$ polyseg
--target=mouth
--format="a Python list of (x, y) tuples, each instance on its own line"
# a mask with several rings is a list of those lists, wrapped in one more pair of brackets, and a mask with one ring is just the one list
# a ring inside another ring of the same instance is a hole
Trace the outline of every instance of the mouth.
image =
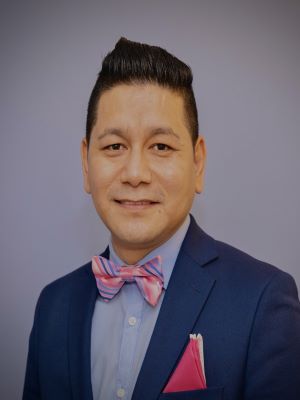
[(146, 199), (135, 200), (123, 199), (116, 199), (115, 202), (121, 206), (125, 208), (132, 209), (141, 209), (155, 206), (155, 205), (159, 204), (159, 202)]

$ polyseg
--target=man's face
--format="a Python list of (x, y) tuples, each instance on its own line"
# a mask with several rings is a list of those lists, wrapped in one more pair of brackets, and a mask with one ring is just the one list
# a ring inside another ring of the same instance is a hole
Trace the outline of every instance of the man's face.
[(136, 252), (140, 258), (170, 238), (183, 222), (191, 207), (195, 192), (202, 192), (205, 155), (204, 139), (200, 136), (194, 148), (185, 119), (183, 101), (181, 96), (166, 88), (153, 84), (134, 84), (126, 85), (120, 84), (102, 94), (98, 106), (96, 123), (91, 133), (89, 148), (84, 138), (82, 142), (82, 155), (85, 191), (91, 193), (96, 210), (111, 233), (114, 247), (118, 254), (126, 261), (133, 258), (125, 252)]

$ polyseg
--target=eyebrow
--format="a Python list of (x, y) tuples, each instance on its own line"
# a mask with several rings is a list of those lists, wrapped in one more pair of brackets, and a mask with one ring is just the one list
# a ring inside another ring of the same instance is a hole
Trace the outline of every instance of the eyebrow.
[(180, 140), (180, 136), (171, 128), (167, 127), (160, 127), (152, 129), (151, 128), (151, 133), (153, 136), (158, 135), (165, 135), (172, 136), (179, 140)]
[[(168, 127), (157, 127), (149, 129), (150, 135), (148, 136), (166, 135), (175, 137), (178, 140), (180, 140), (180, 137), (172, 128)], [(114, 135), (114, 136), (118, 136), (122, 138), (126, 137), (122, 130), (117, 128), (105, 128), (104, 131), (97, 136), (97, 140), (101, 140), (107, 136)]]
[(102, 140), (104, 137), (112, 135), (121, 137), (123, 138), (124, 136), (121, 130), (116, 128), (105, 128), (104, 131), (97, 136), (97, 140)]

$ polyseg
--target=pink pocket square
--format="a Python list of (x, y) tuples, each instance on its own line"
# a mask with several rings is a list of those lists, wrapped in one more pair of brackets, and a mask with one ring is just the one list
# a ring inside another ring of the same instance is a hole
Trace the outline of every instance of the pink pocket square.
[(191, 334), (190, 336), (190, 340), (176, 368), (163, 391), (163, 393), (168, 393), (173, 392), (197, 390), (206, 388), (206, 382), (204, 366), (203, 345), (203, 339), (201, 335)]

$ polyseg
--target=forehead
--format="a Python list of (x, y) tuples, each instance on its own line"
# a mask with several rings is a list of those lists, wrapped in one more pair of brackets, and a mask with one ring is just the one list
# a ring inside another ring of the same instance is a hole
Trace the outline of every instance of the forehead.
[(182, 97), (180, 94), (168, 88), (160, 86), (156, 84), (150, 84), (123, 84), (117, 85), (103, 93), (100, 98), (97, 109), (97, 121), (96, 125), (102, 124), (113, 123), (152, 124), (159, 123), (174, 124), (184, 128), (184, 105)]

